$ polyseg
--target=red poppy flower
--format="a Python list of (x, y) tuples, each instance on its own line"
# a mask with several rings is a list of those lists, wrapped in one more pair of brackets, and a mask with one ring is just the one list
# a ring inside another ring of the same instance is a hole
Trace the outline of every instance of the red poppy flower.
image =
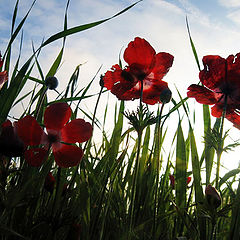
[[(171, 186), (174, 190), (175, 186), (175, 179), (174, 175), (169, 175), (170, 183)], [(187, 177), (186, 181), (187, 185), (191, 182), (191, 177)]]
[[(63, 167), (70, 167), (75, 166), (82, 160), (83, 152), (81, 148), (74, 145), (69, 145), (77, 142), (80, 143), (87, 141), (92, 135), (92, 127), (90, 123), (86, 122), (82, 119), (77, 119), (70, 121), (72, 122), (67, 123), (71, 115), (71, 109), (67, 103), (56, 103), (47, 107), (44, 114), (44, 123), (46, 128), (47, 134), (46, 134), (35, 119), (31, 116), (27, 116), (19, 120), (16, 124), (17, 131), (19, 136), (27, 146), (33, 146), (26, 151), (25, 152), (25, 158), (28, 163), (32, 166), (40, 166), (46, 158), (49, 147), (53, 148), (52, 149), (55, 160), (58, 166)], [(39, 146), (43, 144), (43, 147)]]
[(240, 107), (240, 98), (240, 52), (236, 56), (232, 55), (229, 56), (225, 59), (219, 56), (215, 56), (209, 55), (203, 57), (203, 61), (204, 69), (199, 73), (199, 77), (201, 82), (203, 86), (192, 84), (188, 89), (187, 97), (195, 97), (196, 101), (202, 104), (214, 105), (211, 109), (212, 115), (216, 117), (221, 117), (224, 109), (226, 105), (226, 114), (230, 114)]
[[(52, 174), (52, 172), (49, 172), (45, 179), (44, 186), (45, 190), (51, 193), (53, 193), (54, 188), (56, 183), (56, 180)], [(64, 195), (66, 193), (68, 185), (65, 183), (64, 183), (62, 191), (62, 195)]]
[(162, 52), (157, 54), (150, 44), (144, 39), (137, 37), (133, 41), (129, 43), (124, 53), (124, 59), (128, 65), (123, 69), (117, 64), (112, 66), (111, 71), (107, 71), (103, 78), (104, 86), (109, 90), (121, 100), (132, 100), (140, 98), (141, 92), (141, 84), (143, 84), (143, 94), (142, 99), (144, 103), (150, 104), (154, 104), (160, 102), (160, 95), (162, 91), (168, 88), (168, 84), (162, 80), (162, 79), (172, 65), (174, 57), (168, 53)]
[(8, 120), (2, 124), (2, 128), (0, 136), (0, 154), (10, 157), (18, 157), (23, 156), (24, 150), (24, 144), (19, 137), (16, 132), (16, 130), (12, 125), (12, 123)]
[(208, 204), (212, 207), (216, 209), (217, 208), (221, 205), (222, 200), (220, 195), (216, 189), (209, 184), (206, 188), (205, 190), (205, 194)]
[[(8, 75), (7, 71), (2, 71), (4, 72), (0, 72), (0, 90), (4, 84), (8, 79)], [(0, 53), (0, 69), (3, 65), (3, 61)]]

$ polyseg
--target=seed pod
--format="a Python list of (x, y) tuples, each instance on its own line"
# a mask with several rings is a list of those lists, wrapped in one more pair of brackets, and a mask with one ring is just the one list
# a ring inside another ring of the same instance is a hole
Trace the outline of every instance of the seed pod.
[(217, 209), (221, 204), (222, 200), (220, 195), (216, 189), (209, 184), (206, 188), (205, 191), (205, 196), (207, 201), (209, 205), (210, 206), (214, 208), (215, 209)]
[(51, 90), (56, 89), (58, 85), (58, 81), (56, 77), (52, 76), (51, 77), (47, 77), (45, 81), (46, 86)]
[(160, 100), (163, 104), (168, 103), (169, 103), (172, 97), (172, 93), (170, 89), (169, 88), (165, 88), (161, 93), (160, 96)]

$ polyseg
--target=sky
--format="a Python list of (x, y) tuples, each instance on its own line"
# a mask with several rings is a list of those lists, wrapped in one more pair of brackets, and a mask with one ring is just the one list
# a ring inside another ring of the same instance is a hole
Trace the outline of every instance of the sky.
[[(199, 81), (198, 75), (199, 71), (193, 55), (189, 41), (186, 25), (186, 15), (189, 22), (191, 34), (200, 60), (206, 55), (219, 55), (225, 58), (229, 55), (238, 53), (240, 49), (240, 1), (235, 0), (143, 0), (128, 11), (121, 15), (96, 27), (68, 37), (66, 43), (63, 62), (56, 75), (59, 80), (59, 91), (63, 90), (77, 65), (82, 64), (80, 72), (79, 88), (85, 87), (101, 67), (100, 71), (93, 86), (90, 91), (96, 94), (99, 90), (99, 75), (103, 74), (118, 62), (119, 54), (123, 53), (128, 43), (138, 36), (146, 39), (154, 48), (158, 52), (168, 52), (174, 56), (173, 66), (163, 80), (168, 82), (170, 88), (173, 92), (173, 97), (179, 100), (175, 88), (179, 90), (182, 96), (186, 98), (186, 90), (189, 85)], [(66, 4), (67, 0), (37, 0), (23, 28), (22, 64), (32, 53), (31, 43), (36, 47), (41, 44), (42, 40), (47, 38), (63, 29), (63, 22)], [(136, 1), (130, 0), (71, 0), (68, 11), (68, 28), (110, 17)], [(0, 49), (3, 53), (9, 39), (11, 21), (15, 0), (0, 0), (1, 7), (0, 22)], [(62, 41), (58, 40), (42, 49), (39, 59), (44, 74), (48, 73), (49, 68), (61, 49)], [(239, 158), (237, 152), (232, 152), (224, 156), (224, 165), (230, 169), (237, 167), (239, 163)], [(31, 6), (32, 0), (20, 0), (17, 22), (21, 20)], [(114, 110), (116, 97), (106, 93), (101, 103), (104, 107), (108, 98), (111, 106)], [(226, 123), (226, 127), (231, 128), (230, 135), (235, 140), (239, 139), (239, 130), (233, 129), (231, 123)], [(89, 101), (83, 102), (84, 107), (92, 112), (95, 101)], [(13, 57), (18, 55), (20, 37), (15, 41)], [(23, 110), (19, 107), (14, 109), (11, 114), (16, 117)], [(136, 109), (136, 103), (128, 102), (127, 109)], [(198, 109), (199, 105), (191, 98), (188, 102)], [(33, 86), (27, 85), (25, 92)], [(156, 106), (152, 106), (152, 111), (156, 110)], [(101, 110), (98, 117), (102, 117)], [(39, 77), (38, 72), (35, 77)]]

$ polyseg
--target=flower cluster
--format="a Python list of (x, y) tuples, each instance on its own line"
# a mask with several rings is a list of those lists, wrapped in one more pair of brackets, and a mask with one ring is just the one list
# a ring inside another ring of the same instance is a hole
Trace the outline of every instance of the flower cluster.
[(202, 104), (213, 105), (211, 109), (211, 114), (215, 117), (219, 118), (225, 113), (226, 118), (234, 123), (236, 127), (240, 127), (240, 115), (239, 117), (240, 105), (240, 53), (229, 56), (225, 59), (219, 56), (209, 55), (203, 57), (203, 61), (204, 69), (200, 71), (199, 76), (202, 86), (193, 84), (188, 88), (187, 96), (195, 98), (197, 102)]

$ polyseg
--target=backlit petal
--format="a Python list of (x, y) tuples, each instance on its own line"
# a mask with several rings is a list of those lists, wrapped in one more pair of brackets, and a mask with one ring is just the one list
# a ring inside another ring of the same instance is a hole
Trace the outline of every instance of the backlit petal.
[(24, 156), (25, 154), (25, 159), (27, 163), (31, 166), (36, 167), (40, 167), (47, 158), (47, 153), (48, 151), (44, 148), (31, 148), (33, 149), (26, 150)]
[(46, 108), (44, 115), (44, 123), (46, 127), (47, 131), (49, 129), (58, 130), (62, 129), (65, 124), (67, 123), (71, 116), (71, 109), (67, 103), (63, 103), (59, 102), (61, 103), (56, 103), (52, 104)]
[(91, 124), (82, 119), (76, 119), (74, 120), (73, 120), (64, 126), (64, 127), (61, 132), (62, 140), (63, 142), (70, 143), (74, 143), (78, 142), (81, 143), (87, 141), (92, 135), (92, 131), (93, 129)]
[(143, 72), (147, 73), (152, 66), (154, 59), (154, 57), (156, 53), (152, 46), (144, 39), (137, 37), (134, 40), (129, 43), (124, 53), (124, 60), (129, 64), (130, 68), (136, 68), (140, 70), (141, 68), (142, 72)]
[(163, 90), (167, 88), (168, 88), (168, 84), (165, 82), (160, 80), (158, 81), (154, 81), (154, 79), (148, 87), (145, 86), (143, 90), (143, 102), (147, 104), (154, 105), (152, 104), (160, 103), (160, 96)]
[(223, 105), (221, 104), (215, 104), (211, 109), (211, 115), (218, 118), (222, 117), (223, 109)]
[(8, 75), (7, 71), (2, 71), (4, 72), (0, 72), (0, 90), (4, 84), (8, 79)]
[(162, 80), (162, 79), (166, 74), (169, 70), (173, 63), (174, 58), (171, 54), (163, 52), (159, 53), (155, 56), (155, 64), (152, 70), (151, 71), (154, 75), (154, 79), (157, 79)]
[(82, 149), (76, 146), (62, 144), (62, 147), (56, 151), (53, 146), (53, 154), (55, 158), (55, 160), (58, 166), (66, 168), (75, 166), (79, 164), (83, 156), (83, 153)]
[(217, 103), (217, 99), (215, 95), (216, 95), (215, 93), (206, 88), (205, 87), (194, 84), (193, 84), (188, 87), (187, 97), (192, 97), (196, 99), (196, 101), (202, 104), (211, 105)]
[(213, 90), (222, 86), (222, 85), (225, 81), (226, 75), (226, 60), (219, 56), (209, 55), (203, 57), (203, 62), (204, 68), (199, 74), (200, 81), (204, 84), (203, 85), (212, 90)]
[(226, 118), (234, 124), (232, 125), (240, 130), (240, 113), (238, 112), (233, 112), (230, 114), (226, 114)]
[(29, 115), (28, 115), (14, 123), (14, 125), (16, 128), (17, 133), (19, 137), (24, 143), (26, 145), (31, 145), (29, 146), (38, 145), (45, 142), (42, 140), (46, 138), (46, 135), (43, 130), (40, 126), (36, 120), (36, 119)]

